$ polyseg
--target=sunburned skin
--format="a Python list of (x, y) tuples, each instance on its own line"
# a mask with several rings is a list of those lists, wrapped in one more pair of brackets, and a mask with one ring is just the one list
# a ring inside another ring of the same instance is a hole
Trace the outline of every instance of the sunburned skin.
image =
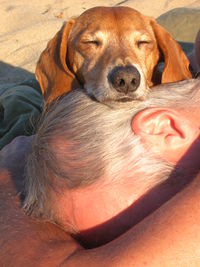
[[(6, 266), (15, 264), (15, 266), (26, 266), (27, 261), (31, 267), (39, 264), (43, 266), (74, 266), (88, 266), (89, 263), (93, 266), (101, 266), (102, 262), (109, 266), (132, 266), (145, 262), (152, 266), (160, 266), (160, 261), (168, 262), (168, 266), (176, 266), (175, 263), (186, 262), (193, 266), (198, 263), (198, 255), (197, 251), (199, 239), (197, 233), (199, 233), (198, 223), (193, 222), (193, 218), (198, 221), (200, 217), (199, 211), (198, 198), (199, 194), (198, 189), (199, 178), (196, 178), (191, 186), (180, 194), (154, 213), (135, 228), (130, 230), (119, 238), (106, 245), (94, 250), (83, 250), (80, 245), (65, 232), (55, 225), (32, 219), (26, 216), (21, 209), (21, 205), (16, 194), (16, 190), (12, 184), (16, 179), (20, 181), (16, 174), (13, 182), (10, 181), (11, 173), (5, 172), (1, 172), (0, 181), (1, 194), (0, 202), (3, 203), (1, 213), (3, 220), (0, 225), (1, 237), (1, 243), (4, 239), (4, 244), (0, 253), (0, 262)], [(10, 163), (13, 159), (13, 149), (9, 153), (6, 147), (6, 154), (3, 155), (6, 162), (10, 159)], [(17, 143), (21, 146), (21, 141), (25, 145), (30, 137), (15, 140), (15, 148), (19, 151)], [(14, 173), (20, 172), (18, 160), (15, 159), (17, 166), (10, 168), (9, 163), (4, 168), (9, 168)], [(179, 245), (179, 232), (181, 237), (181, 244), (188, 243), (186, 248)], [(174, 254), (177, 249), (180, 253), (180, 257), (174, 258)], [(141, 211), (136, 209), (136, 215), (140, 215)], [(17, 159), (21, 160), (24, 158), (18, 155)], [(12, 255), (6, 251), (12, 249)], [(154, 198), (147, 199), (147, 202), (152, 201)], [(159, 239), (159, 245), (155, 242)], [(163, 257), (159, 261), (159, 255)], [(156, 196), (154, 201), (158, 202)], [(174, 191), (170, 193), (174, 196)], [(191, 211), (191, 216), (187, 215)], [(184, 231), (188, 228), (188, 232)], [(153, 235), (156, 239), (152, 239)], [(23, 154), (22, 149), (20, 154)], [(175, 227), (176, 223), (179, 226)], [(173, 229), (176, 229), (173, 234)]]
[[(34, 137), (19, 137), (0, 152), (0, 204), (1, 219), (0, 224), (0, 265), (5, 266), (102, 266), (102, 262), (106, 266), (141, 266), (145, 264), (152, 267), (166, 264), (171, 267), (176, 266), (199, 266), (199, 256), (200, 228), (198, 223), (200, 218), (199, 200), (199, 171), (200, 161), (199, 154), (200, 144), (198, 136), (200, 111), (199, 112), (200, 90), (199, 81), (191, 80), (191, 81), (174, 84), (155, 89), (151, 95), (158, 95), (158, 91), (163, 89), (162, 94), (168, 94), (172, 88), (187, 96), (187, 110), (180, 108), (180, 103), (173, 108), (157, 107), (149, 105), (147, 109), (138, 113), (138, 117), (134, 117), (130, 126), (133, 131), (137, 125), (137, 135), (143, 134), (143, 139), (147, 145), (148, 137), (158, 154), (158, 142), (154, 143), (152, 137), (154, 133), (162, 141), (159, 146), (161, 155), (164, 148), (169, 150), (163, 157), (168, 161), (172, 161), (170, 154), (170, 148), (172, 153), (175, 141), (172, 142), (173, 136), (181, 148), (176, 155), (177, 164), (165, 183), (153, 188), (147, 192), (142, 187), (136, 190), (133, 184), (124, 171), (124, 178), (120, 181), (109, 180), (108, 176), (106, 184), (104, 179), (81, 189), (61, 190), (62, 194), (57, 191), (52, 191), (52, 209), (56, 210), (57, 221), (52, 223), (30, 217), (23, 212), (22, 205), (24, 196), (18, 193), (23, 191), (24, 181), (24, 166), (26, 158), (31, 149), (31, 143)], [(75, 223), (76, 237), (69, 226), (70, 218), (72, 225)], [(173, 98), (176, 94), (172, 93), (168, 96)], [(171, 138), (164, 138), (170, 134)], [(188, 146), (188, 151), (183, 153)], [(184, 168), (181, 173), (179, 168)]]

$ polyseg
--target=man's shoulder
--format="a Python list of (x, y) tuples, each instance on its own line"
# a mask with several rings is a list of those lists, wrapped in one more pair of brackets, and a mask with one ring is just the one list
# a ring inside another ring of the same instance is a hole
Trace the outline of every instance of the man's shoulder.
[(80, 247), (72, 237), (57, 226), (56, 225), (27, 216), (23, 211), (21, 207), (21, 203), (18, 195), (15, 194), (9, 184), (5, 184), (6, 187), (0, 186), (0, 262), (0, 266), (21, 266), (19, 267), (28, 266), (57, 266), (64, 261)]
[(22, 165), (24, 166), (24, 160), (28, 153), (30, 153), (32, 144), (32, 139), (33, 141), (34, 136), (18, 136), (20, 137), (16, 137), (12, 142), (7, 145), (1, 150), (0, 151), (0, 166), (1, 168), (5, 168), (8, 166), (15, 166), (17, 162), (17, 165), (18, 167)]
[(63, 232), (59, 229), (54, 229), (54, 227), (50, 226), (45, 223), (27, 222), (25, 219), (20, 225), (18, 221), (16, 224), (16, 217), (11, 220), (12, 223), (4, 224), (0, 223), (0, 266), (18, 266), (22, 267), (27, 266), (46, 266), (50, 267), (53, 266), (58, 266), (74, 253), (78, 249), (78, 245), (76, 243), (67, 233)]
[(22, 209), (22, 204), (20, 196), (20, 192), (23, 184), (23, 175), (26, 158), (31, 148), (31, 138), (25, 137), (18, 137), (12, 142), (0, 151), (0, 232), (0, 266), (46, 266), (57, 266), (68, 258), (74, 251), (80, 247), (72, 237), (57, 226), (51, 223), (46, 222), (27, 216)]

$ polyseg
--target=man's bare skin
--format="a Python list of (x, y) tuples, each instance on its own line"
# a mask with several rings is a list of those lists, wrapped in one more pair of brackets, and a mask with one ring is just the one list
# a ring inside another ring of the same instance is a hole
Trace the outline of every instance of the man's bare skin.
[[(66, 221), (66, 213), (68, 201), (63, 200), (63, 196), (67, 196), (70, 191), (65, 189), (62, 195), (57, 194), (52, 206), (55, 210), (59, 203), (61, 208), (57, 210), (60, 226), (40, 219), (34, 219), (25, 214), (22, 208), (22, 195), (18, 194), (24, 190), (24, 168), (26, 156), (29, 152), (34, 137), (19, 137), (0, 152), (0, 206), (0, 248), (0, 265), (5, 266), (140, 266), (199, 266), (200, 216), (199, 172), (200, 160), (199, 155), (200, 145), (199, 133), (200, 129), (199, 122), (200, 112), (198, 105), (190, 106), (188, 101), (188, 110), (177, 109), (177, 105), (173, 108), (159, 108), (151, 107), (140, 111), (131, 121), (131, 126), (137, 135), (142, 135), (142, 141), (149, 144), (157, 151), (157, 145), (160, 150), (162, 157), (169, 161), (175, 161), (178, 167), (184, 167), (182, 176), (173, 176), (173, 170), (167, 180), (167, 186), (159, 188), (159, 194), (152, 194), (147, 203), (155, 204), (153, 209), (146, 212), (145, 208), (137, 211), (140, 218), (137, 222), (133, 214), (129, 219), (127, 216), (120, 218), (132, 221), (133, 225), (128, 231), (98, 247), (89, 249), (83, 246), (70, 234), (70, 230), (63, 227)], [(134, 189), (132, 177), (127, 178), (124, 172), (119, 184), (114, 180), (115, 189), (113, 183), (109, 183), (109, 176), (106, 186), (110, 186), (108, 192), (103, 190), (98, 196), (91, 192), (92, 199), (85, 198), (85, 187), (71, 190), (71, 197), (79, 196), (73, 199), (75, 217), (80, 229), (84, 226), (91, 227), (102, 218), (106, 224), (108, 216), (116, 209), (120, 208), (119, 213), (127, 199), (131, 200)], [(192, 81), (177, 85), (177, 89), (184, 84), (185, 89), (189, 84), (193, 98), (199, 100), (199, 82)], [(117, 186), (126, 190), (121, 196), (117, 195), (117, 203), (115, 194)], [(97, 204), (100, 208), (93, 219), (87, 211), (94, 212)], [(76, 207), (82, 200), (83, 208), (77, 212)], [(107, 204), (102, 211), (101, 204), (102, 200)], [(94, 182), (93, 188), (98, 194), (98, 189)], [(79, 220), (81, 214), (85, 213), (83, 220)], [(90, 128), (86, 127), (86, 136)], [(126, 187), (127, 179), (131, 179)], [(85, 97), (80, 93), (81, 100)], [(97, 216), (101, 211), (102, 217)], [(174, 152), (174, 145), (178, 146)], [(60, 148), (67, 150), (66, 146)], [(155, 91), (156, 97), (159, 91)], [(57, 139), (53, 139), (55, 145)], [(171, 149), (171, 153), (165, 153)], [(139, 179), (139, 174), (135, 182)], [(169, 179), (172, 174), (173, 179)], [(106, 184), (102, 183), (102, 188)], [(121, 220), (122, 225), (125, 220)], [(196, 94), (192, 93), (194, 89)], [(76, 101), (78, 106), (80, 102)]]
[[(200, 204), (199, 184), (200, 176), (198, 175), (191, 184), (156, 211), (120, 237), (105, 245), (95, 249), (85, 250), (68, 234), (53, 224), (33, 219), (25, 215), (22, 210), (18, 192), (21, 188), (24, 157), (30, 145), (29, 137), (22, 137), (13, 141), (12, 146), (5, 148), (1, 153), (0, 200), (1, 205), (0, 208), (1, 217), (0, 226), (1, 245), (0, 260), (2, 266), (17, 266), (103, 266), (144, 266), (198, 266), (199, 252), (200, 228), (199, 224), (200, 216)], [(17, 155), (13, 153), (13, 149), (18, 151)]]
[[(66, 257), (70, 256), (74, 251), (80, 247), (68, 234), (54, 225), (47, 222), (41, 222), (38, 220), (26, 216), (21, 208), (21, 203), (19, 193), (22, 189), (23, 178), (21, 174), (24, 172), (24, 158), (30, 147), (31, 138), (27, 137), (19, 137), (12, 142), (10, 146), (12, 148), (7, 147), (1, 151), (0, 194), (0, 212), (1, 216), (0, 225), (1, 246), (0, 253), (0, 261), (2, 266), (29, 266), (59, 266)], [(13, 155), (13, 149), (15, 153)], [(17, 149), (17, 155), (15, 154)]]
[(19, 151), (17, 158), (13, 152), (13, 146), (5, 148), (1, 153), (0, 200), (1, 205), (0, 210), (1, 215), (0, 228), (1, 243), (0, 258), (1, 266), (34, 266), (103, 266), (144, 266), (198, 266), (199, 262), (200, 221), (200, 188), (199, 186), (200, 178), (199, 174), (190, 185), (151, 215), (117, 239), (99, 248), (88, 250), (83, 249), (71, 236), (53, 224), (33, 219), (25, 215), (21, 209), (21, 202), (17, 193), (20, 189), (22, 180), (21, 173), (23, 169), (23, 163), (26, 150), (30, 146), (29, 137), (21, 137), (13, 141), (14, 146), (14, 150), (19, 148), (18, 145), (25, 144)]

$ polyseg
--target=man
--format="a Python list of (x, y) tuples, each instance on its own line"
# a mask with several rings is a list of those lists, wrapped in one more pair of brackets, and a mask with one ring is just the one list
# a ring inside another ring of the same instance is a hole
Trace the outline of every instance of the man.
[[(24, 137), (14, 141), (1, 152), (1, 202), (0, 240), (1, 244), (0, 261), (5, 266), (159, 266), (198, 266), (199, 262), (200, 218), (198, 176), (200, 160), (198, 156), (200, 149), (199, 139), (200, 97), (200, 81), (191, 80), (152, 89), (146, 100), (107, 106), (95, 102), (78, 90), (70, 93), (49, 110), (44, 117), (36, 135), (31, 139)], [(25, 158), (28, 154), (25, 183), (23, 176)], [(21, 209), (22, 203), (25, 212), (31, 216), (27, 216)], [(182, 189), (183, 190), (170, 200), (169, 199)], [(16, 196), (16, 191), (22, 193)]]

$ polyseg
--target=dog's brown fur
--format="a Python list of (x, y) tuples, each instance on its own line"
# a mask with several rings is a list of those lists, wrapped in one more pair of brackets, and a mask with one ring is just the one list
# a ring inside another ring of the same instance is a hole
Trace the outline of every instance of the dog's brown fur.
[[(187, 58), (179, 45), (165, 29), (158, 25), (154, 19), (143, 15), (135, 10), (127, 7), (97, 7), (88, 10), (78, 17), (67, 22), (48, 44), (46, 49), (42, 53), (36, 68), (36, 76), (40, 84), (45, 101), (49, 103), (57, 97), (77, 87), (82, 86), (88, 93), (101, 102), (112, 100), (117, 100), (120, 93), (115, 91), (109, 83), (108, 78), (109, 73), (115, 66), (133, 66), (137, 68), (141, 76), (140, 85), (136, 92), (130, 96), (133, 98), (141, 98), (145, 93), (147, 89), (155, 84), (173, 82), (191, 78), (191, 75), (188, 69), (189, 63)], [(164, 60), (164, 67), (162, 75), (158, 69), (158, 63)]]

